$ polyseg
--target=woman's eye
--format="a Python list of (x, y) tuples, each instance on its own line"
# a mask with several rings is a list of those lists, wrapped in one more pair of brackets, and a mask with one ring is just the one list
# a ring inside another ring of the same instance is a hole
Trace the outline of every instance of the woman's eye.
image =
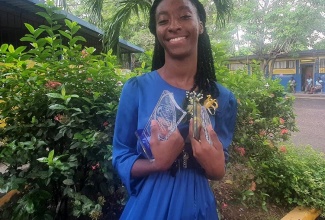
[(168, 21), (169, 20), (159, 20), (158, 23), (160, 25), (166, 24)]
[(189, 15), (184, 15), (180, 17), (183, 19), (188, 19), (192, 17)]

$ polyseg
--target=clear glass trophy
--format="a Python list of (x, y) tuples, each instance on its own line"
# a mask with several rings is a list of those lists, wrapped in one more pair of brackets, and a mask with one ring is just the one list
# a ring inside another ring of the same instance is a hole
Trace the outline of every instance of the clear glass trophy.
[(207, 127), (212, 124), (211, 123), (209, 115), (207, 109), (203, 106), (201, 106), (201, 115), (202, 127), (203, 127), (206, 140), (208, 141), (211, 146), (212, 144), (211, 137), (210, 137)]
[(151, 121), (155, 119), (158, 123), (159, 129), (158, 139), (162, 141), (168, 140), (169, 136), (174, 132), (181, 121), (185, 117), (186, 113), (176, 102), (173, 93), (166, 90), (164, 90), (153, 111), (144, 129), (137, 130), (136, 135), (139, 141), (143, 151), (145, 155), (148, 159), (153, 160), (154, 158), (151, 152), (150, 145), (151, 129)]

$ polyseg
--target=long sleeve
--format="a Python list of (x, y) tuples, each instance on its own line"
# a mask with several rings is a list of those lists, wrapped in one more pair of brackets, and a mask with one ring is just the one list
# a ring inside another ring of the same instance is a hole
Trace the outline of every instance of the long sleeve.
[(113, 142), (113, 166), (117, 171), (119, 175), (129, 194), (136, 194), (136, 187), (142, 179), (135, 179), (131, 178), (131, 170), (134, 163), (140, 156), (137, 150), (137, 140), (135, 135), (135, 131), (137, 130), (138, 117), (139, 95), (138, 82), (136, 78), (133, 78), (128, 81), (124, 85), (120, 99), (115, 125), (114, 135)]
[(237, 101), (234, 95), (230, 91), (219, 85), (218, 86), (218, 87), (220, 91), (220, 98), (218, 99), (219, 103), (219, 108), (217, 111), (216, 115), (216, 119), (215, 130), (219, 138), (219, 139), (223, 146), (225, 155), (226, 162), (228, 162), (229, 157), (228, 148), (232, 141), (234, 133), (237, 113)]

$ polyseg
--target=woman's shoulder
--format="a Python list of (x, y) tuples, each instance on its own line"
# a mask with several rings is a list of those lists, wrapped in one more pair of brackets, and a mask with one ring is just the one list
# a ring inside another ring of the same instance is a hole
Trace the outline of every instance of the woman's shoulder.
[(219, 83), (217, 83), (217, 87), (219, 91), (219, 95), (217, 99), (219, 107), (219, 110), (222, 111), (228, 108), (230, 106), (228, 105), (235, 106), (237, 103), (237, 101), (234, 94), (227, 88)]
[(219, 83), (215, 83), (217, 84), (217, 87), (219, 91), (219, 98), (228, 98), (226, 97), (231, 98), (229, 97), (234, 96), (234, 94), (227, 88)]
[(140, 75), (135, 76), (127, 80), (126, 84), (136, 85), (138, 86), (142, 84), (146, 84), (154, 80), (155, 78), (156, 71), (151, 71), (153, 72), (147, 72)]

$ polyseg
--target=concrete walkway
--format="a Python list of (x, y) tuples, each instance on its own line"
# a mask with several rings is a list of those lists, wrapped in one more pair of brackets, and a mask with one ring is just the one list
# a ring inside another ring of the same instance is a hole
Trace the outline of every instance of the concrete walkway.
[(310, 145), (316, 150), (321, 151), (325, 153), (325, 118), (325, 94), (311, 94), (297, 93), (293, 95), (297, 98), (296, 99), (294, 105), (294, 112), (296, 115), (296, 121), (297, 127), (300, 131), (292, 133), (291, 138), (292, 141), (295, 146), (303, 146)]
[(323, 93), (310, 94), (301, 92), (302, 93), (296, 93), (292, 94), (297, 98), (310, 99), (325, 99), (325, 95), (324, 91)]

